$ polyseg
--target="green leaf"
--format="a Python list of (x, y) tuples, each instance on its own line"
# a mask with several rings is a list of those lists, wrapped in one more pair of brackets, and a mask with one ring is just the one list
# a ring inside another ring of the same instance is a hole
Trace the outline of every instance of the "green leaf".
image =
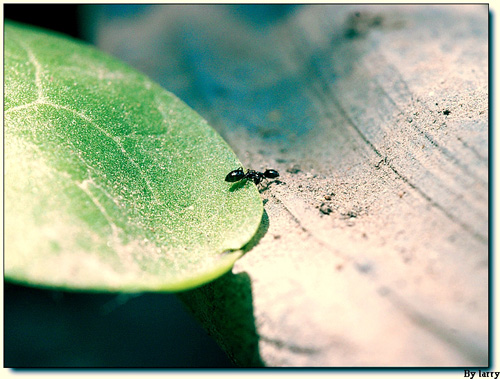
[(76, 289), (135, 291), (150, 290), (182, 290), (203, 284), (227, 272), (241, 255), (241, 247), (249, 241), (257, 230), (263, 211), (262, 201), (254, 184), (249, 182), (236, 185), (224, 181), (225, 174), (241, 165), (234, 153), (218, 134), (203, 119), (180, 100), (139, 73), (89, 46), (63, 37), (8, 22), (5, 28), (5, 272), (7, 279), (28, 284)]

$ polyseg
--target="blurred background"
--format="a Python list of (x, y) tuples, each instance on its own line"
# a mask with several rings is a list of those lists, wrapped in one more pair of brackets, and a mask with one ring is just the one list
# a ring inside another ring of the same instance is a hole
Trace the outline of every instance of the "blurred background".
[[(174, 294), (152, 294), (130, 295), (69, 292), (25, 287), (5, 282), (4, 289), (4, 360), (5, 367), (159, 367), (186, 368), (227, 368), (234, 367), (230, 360), (187, 311)], [(131, 22), (138, 16), (148, 11), (149, 5), (82, 5), (4, 4), (4, 18), (49, 29), (98, 45), (112, 42), (113, 33), (109, 33), (109, 27), (119, 33), (119, 29), (113, 28), (113, 21), (127, 19)], [(156, 71), (162, 79), (162, 84), (196, 109), (202, 93), (214, 89), (209, 85), (204, 88), (194, 88), (177, 76), (170, 76), (161, 69), (168, 69), (169, 62), (161, 61), (159, 56), (149, 62), (153, 68), (135, 67), (152, 76)], [(261, 28), (293, 11), (294, 6), (256, 6), (234, 5), (224, 6), (224, 11), (236, 15), (236, 19), (249, 23), (255, 28)], [(184, 28), (184, 45), (192, 46), (191, 53), (203, 54), (196, 44), (197, 36), (189, 33), (189, 28)], [(133, 62), (135, 51), (126, 51), (122, 49), (123, 55)], [(201, 56), (190, 56), (195, 61), (208, 58)], [(143, 61), (145, 57), (139, 57), (135, 61)], [(157, 39), (150, 42), (158, 43)]]

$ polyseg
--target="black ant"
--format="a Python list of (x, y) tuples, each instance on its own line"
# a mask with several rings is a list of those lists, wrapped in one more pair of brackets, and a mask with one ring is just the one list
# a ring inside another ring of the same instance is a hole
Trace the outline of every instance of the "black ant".
[(244, 179), (252, 180), (256, 185), (260, 183), (265, 179), (272, 179), (278, 177), (279, 175), (278, 171), (271, 169), (266, 169), (263, 173), (253, 170), (247, 169), (246, 174), (243, 170), (243, 166), (235, 170), (232, 171), (226, 176), (225, 181), (230, 182), (237, 182)]

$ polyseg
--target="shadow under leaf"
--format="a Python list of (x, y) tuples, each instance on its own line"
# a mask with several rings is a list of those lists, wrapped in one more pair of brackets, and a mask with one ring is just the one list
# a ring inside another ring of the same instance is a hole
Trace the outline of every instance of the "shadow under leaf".
[(248, 274), (244, 273), (234, 274), (229, 272), (218, 279), (204, 286), (176, 294), (180, 299), (201, 323), (235, 364), (241, 367), (264, 367), (259, 351), (259, 337), (256, 330), (253, 312), (253, 300), (251, 284), (251, 280)]
[[(229, 272), (216, 280), (201, 287), (176, 294), (180, 299), (201, 323), (235, 364), (241, 367), (265, 367), (260, 355), (259, 348), (259, 336), (256, 329), (253, 304), (252, 285), (250, 276), (246, 272), (235, 274)], [(261, 223), (255, 235), (242, 249), (246, 255), (254, 247), (267, 232), (269, 225), (269, 218), (265, 209)]]

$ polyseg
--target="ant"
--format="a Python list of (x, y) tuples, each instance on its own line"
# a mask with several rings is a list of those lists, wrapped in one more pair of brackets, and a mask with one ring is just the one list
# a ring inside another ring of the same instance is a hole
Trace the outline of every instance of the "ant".
[(270, 179), (278, 177), (279, 175), (278, 171), (271, 169), (266, 169), (263, 173), (253, 170), (247, 169), (246, 174), (243, 170), (243, 166), (235, 170), (232, 171), (226, 176), (225, 181), (230, 182), (237, 182), (244, 179), (251, 180), (257, 185), (257, 184), (261, 183), (263, 179)]

